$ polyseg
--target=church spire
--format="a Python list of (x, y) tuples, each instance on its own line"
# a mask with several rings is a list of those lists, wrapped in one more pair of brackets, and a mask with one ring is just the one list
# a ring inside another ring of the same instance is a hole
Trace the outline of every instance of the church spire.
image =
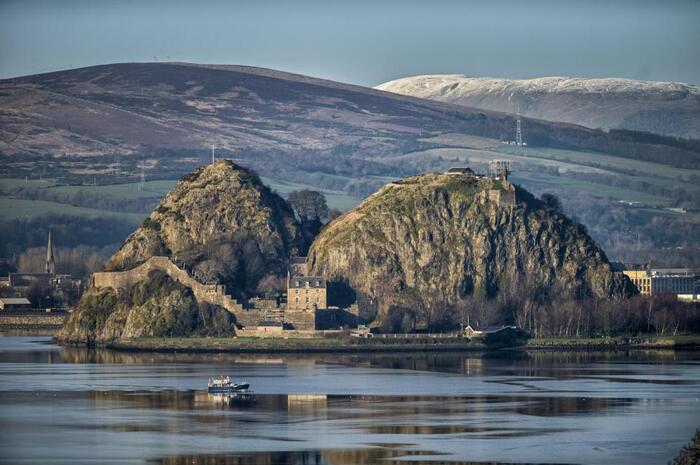
[(45, 268), (45, 272), (51, 274), (55, 274), (55, 263), (53, 249), (51, 231), (49, 231), (48, 240), (46, 260)]

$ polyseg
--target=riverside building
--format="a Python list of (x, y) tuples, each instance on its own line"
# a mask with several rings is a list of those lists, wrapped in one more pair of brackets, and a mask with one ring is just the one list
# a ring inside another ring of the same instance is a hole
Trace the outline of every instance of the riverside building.
[(697, 275), (695, 270), (683, 268), (675, 268), (673, 269), (624, 269), (623, 273), (629, 277), (642, 295), (651, 296), (662, 294), (673, 294), (677, 296), (697, 295), (696, 281), (697, 283)]

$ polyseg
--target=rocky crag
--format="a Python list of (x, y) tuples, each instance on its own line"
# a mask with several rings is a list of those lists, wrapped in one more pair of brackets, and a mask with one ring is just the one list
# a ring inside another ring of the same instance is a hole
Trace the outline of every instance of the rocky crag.
[(293, 212), (284, 199), (262, 184), (258, 176), (228, 160), (220, 160), (185, 177), (167, 194), (160, 204), (105, 265), (105, 271), (120, 271), (134, 268), (152, 256), (174, 256), (203, 281), (210, 281), (225, 285), (236, 298), (244, 298), (256, 292), (257, 285), (265, 276), (283, 274), (286, 270), (287, 257), (292, 253), (304, 253), (306, 247)]
[[(119, 271), (132, 270), (156, 255), (170, 257), (200, 282), (222, 284), (234, 298), (243, 299), (264, 291), (265, 285), (284, 275), (289, 255), (305, 252), (306, 246), (292, 210), (284, 200), (261, 183), (257, 175), (226, 160), (220, 160), (183, 178), (104, 266), (104, 271)], [(107, 343), (123, 337), (207, 335), (230, 335), (234, 334), (235, 316), (219, 306), (198, 301), (193, 290), (160, 270), (154, 270), (125, 289), (89, 288), (56, 339), (65, 342)]]
[[(309, 251), (309, 261), (312, 271), (349, 288), (366, 306), (371, 306), (376, 314), (375, 324), (386, 324), (394, 310), (401, 309), (412, 312), (413, 325), (418, 327), (436, 324), (431, 313), (451, 308), (473, 297), (492, 298), (506, 292), (512, 295), (518, 292), (564, 298), (623, 298), (635, 292), (627, 277), (613, 272), (606, 257), (582, 227), (509, 182), (465, 175), (425, 174), (389, 184), (325, 228), (315, 240)], [(500, 196), (514, 190), (517, 197), (512, 205), (499, 203)]]

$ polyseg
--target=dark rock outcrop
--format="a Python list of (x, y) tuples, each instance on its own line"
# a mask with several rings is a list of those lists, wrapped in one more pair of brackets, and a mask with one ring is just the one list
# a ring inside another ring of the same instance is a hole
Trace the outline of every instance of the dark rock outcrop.
[[(386, 322), (394, 306), (410, 309), (448, 306), (465, 297), (473, 296), (494, 297), (503, 292), (541, 292), (566, 298), (622, 298), (634, 293), (632, 285), (624, 275), (613, 272), (606, 257), (582, 227), (510, 183), (459, 175), (427, 174), (402, 180), (388, 185), (356, 207), (327, 226), (315, 240), (309, 251), (309, 260), (312, 271), (351, 288), (365, 305), (373, 306), (377, 313), (376, 324)], [(516, 188), (517, 202), (514, 206), (499, 204), (489, 194)], [(417, 326), (430, 323), (418, 316)]]

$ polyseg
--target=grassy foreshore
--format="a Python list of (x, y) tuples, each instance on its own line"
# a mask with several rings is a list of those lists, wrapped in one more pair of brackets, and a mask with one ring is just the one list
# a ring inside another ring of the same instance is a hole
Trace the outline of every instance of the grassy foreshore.
[(554, 337), (548, 338), (535, 338), (528, 340), (525, 349), (539, 350), (580, 349), (694, 349), (700, 349), (700, 334), (694, 334), (692, 335), (660, 336), (624, 336), (608, 337), (586, 338), (558, 338)]
[[(423, 339), (407, 338), (385, 339), (379, 338), (365, 339), (315, 338), (260, 338), (248, 337), (226, 338), (144, 338), (126, 339), (112, 344), (108, 347), (115, 350), (132, 351), (189, 352), (225, 352), (248, 353), (283, 352), (386, 352), (409, 351), (462, 351), (489, 350), (486, 346), (478, 342), (454, 338)], [(700, 349), (700, 335), (686, 335), (682, 336), (656, 337), (574, 338), (544, 338), (532, 339), (525, 345), (518, 348), (526, 350), (614, 350), (637, 349)]]
[(329, 338), (271, 338), (237, 337), (235, 338), (139, 338), (122, 340), (107, 346), (112, 349), (130, 351), (199, 352), (231, 352), (242, 353), (289, 352), (369, 352), (400, 351), (443, 351), (466, 350), (482, 350), (486, 348), (481, 344), (462, 339), (351, 339)]

